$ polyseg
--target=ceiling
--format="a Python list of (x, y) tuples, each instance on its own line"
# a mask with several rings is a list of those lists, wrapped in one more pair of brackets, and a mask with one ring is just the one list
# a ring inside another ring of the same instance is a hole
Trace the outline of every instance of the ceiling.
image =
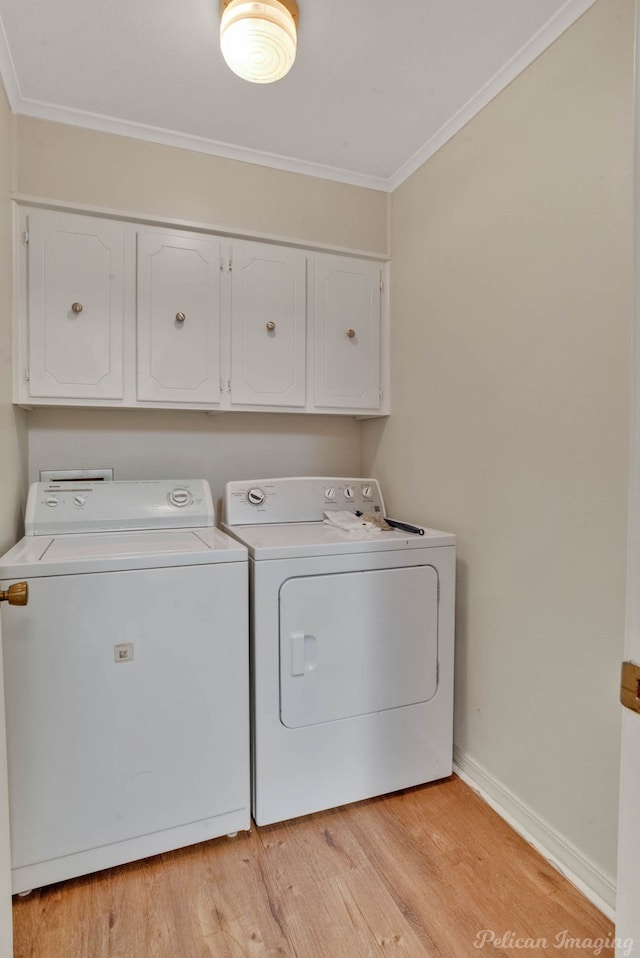
[(394, 189), (580, 16), (595, 0), (300, 0), (298, 56), (287, 77), (272, 85), (251, 84), (236, 77), (225, 65), (218, 46), (219, 0), (0, 0), (0, 69), (13, 111), (18, 113), (132, 136), (383, 190)]

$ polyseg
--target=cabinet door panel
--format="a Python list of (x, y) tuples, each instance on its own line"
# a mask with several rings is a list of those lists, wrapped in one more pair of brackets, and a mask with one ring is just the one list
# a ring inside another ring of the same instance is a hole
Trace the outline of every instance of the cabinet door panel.
[(121, 399), (123, 391), (123, 225), (112, 221), (47, 211), (39, 211), (29, 214), (28, 281), (29, 392), (34, 397), (99, 398)]
[(324, 407), (377, 409), (380, 405), (380, 375), (381, 273), (379, 264), (328, 256), (318, 256), (316, 263), (315, 292), (315, 405)]
[(138, 236), (138, 399), (168, 402), (191, 402), (218, 403), (220, 399), (220, 244), (187, 234), (180, 236), (140, 232)]
[(231, 397), (234, 404), (289, 406), (304, 406), (306, 397), (305, 372), (306, 304), (306, 256), (304, 252), (262, 244), (239, 243), (234, 246), (232, 280), (232, 330)]

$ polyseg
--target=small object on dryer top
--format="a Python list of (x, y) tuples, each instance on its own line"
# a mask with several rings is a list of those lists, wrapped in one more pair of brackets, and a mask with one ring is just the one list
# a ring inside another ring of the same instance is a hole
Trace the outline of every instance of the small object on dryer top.
[(383, 531), (391, 531), (391, 527), (381, 514), (373, 512), (367, 512), (362, 514), (362, 520), (370, 523), (378, 527)]
[(424, 528), (407, 523), (391, 519), (387, 517), (386, 521), (391, 528), (402, 531), (424, 536), (425, 532)]
[(376, 524), (366, 521), (362, 515), (345, 510), (324, 511), (324, 523), (339, 529), (351, 535), (363, 536), (380, 535), (380, 530)]

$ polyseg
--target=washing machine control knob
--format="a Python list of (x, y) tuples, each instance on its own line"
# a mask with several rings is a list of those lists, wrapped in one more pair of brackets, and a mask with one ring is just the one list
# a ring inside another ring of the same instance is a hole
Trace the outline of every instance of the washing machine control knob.
[(263, 490), (257, 487), (252, 487), (254, 488), (249, 489), (247, 496), (249, 502), (253, 505), (258, 506), (263, 504), (265, 500), (265, 494)]
[(354, 499), (354, 491), (352, 487), (347, 486), (344, 490), (344, 499), (349, 501)]
[(324, 491), (324, 495), (326, 500), (334, 500), (336, 495), (335, 488), (331, 487), (327, 487)]
[(182, 507), (190, 505), (192, 501), (192, 497), (189, 491), (183, 488), (174, 488), (169, 494), (168, 498), (171, 505), (178, 507)]
[(362, 489), (362, 495), (365, 500), (371, 500), (373, 497), (373, 491), (371, 486), (365, 485)]

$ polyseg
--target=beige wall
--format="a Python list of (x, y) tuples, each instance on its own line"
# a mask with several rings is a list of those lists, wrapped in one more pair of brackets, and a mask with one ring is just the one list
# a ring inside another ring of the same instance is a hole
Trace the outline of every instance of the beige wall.
[(12, 239), (12, 216), (9, 196), (12, 186), (12, 172), (14, 121), (5, 98), (4, 90), (0, 83), (0, 554), (15, 542), (20, 531), (22, 502), (24, 493), (26, 454), (26, 431), (24, 414), (12, 406)]
[(460, 750), (528, 811), (607, 877), (615, 874), (619, 731), (618, 680), (623, 638), (631, 303), (631, 173), (633, 0), (600, 0), (520, 77), (394, 193), (392, 205), (392, 417), (363, 426), (363, 467), (383, 480), (392, 512), (455, 531), (459, 537), (457, 658), (455, 739)]
[(208, 224), (231, 230), (245, 230), (383, 254), (387, 252), (387, 195), (381, 192), (119, 136), (20, 116), (17, 121), (18, 166), (16, 187), (19, 193)]
[[(387, 196), (383, 193), (108, 134), (18, 116), (16, 191), (37, 197), (215, 225), (225, 229), (276, 235), (301, 241), (385, 253), (387, 249)], [(195, 475), (210, 478), (216, 499), (221, 496), (224, 481), (234, 478), (330, 472), (352, 474), (360, 469), (360, 426), (350, 417), (238, 414), (210, 417), (197, 413), (50, 410), (29, 413), (29, 469), (32, 481), (42, 468), (114, 465), (118, 478)]]
[(278, 414), (229, 413), (211, 417), (202, 412), (60, 409), (36, 409), (29, 417), (29, 455), (30, 481), (37, 481), (39, 469), (52, 469), (112, 466), (117, 479), (206, 477), (210, 482), (219, 509), (225, 482), (232, 479), (257, 478), (285, 475), (360, 474), (360, 449), (358, 424), (350, 419), (343, 421), (333, 417)]

